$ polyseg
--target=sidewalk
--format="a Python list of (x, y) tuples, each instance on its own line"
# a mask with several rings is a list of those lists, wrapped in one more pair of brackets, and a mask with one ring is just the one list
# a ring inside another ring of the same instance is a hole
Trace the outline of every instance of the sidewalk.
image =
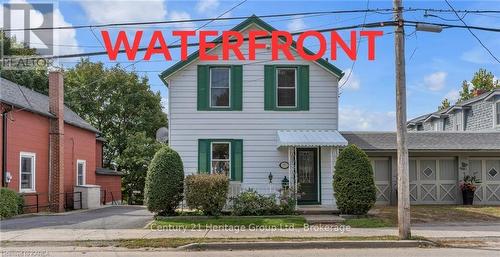
[[(398, 232), (397, 228), (352, 228), (348, 231), (333, 231), (335, 227), (327, 225), (321, 226), (312, 226), (308, 229), (304, 228), (279, 230), (275, 231), (255, 229), (235, 230), (214, 230), (162, 231), (146, 229), (33, 229), (10, 231), (6, 230), (2, 231), (0, 241), (65, 241), (88, 240), (144, 239), (161, 238), (199, 238), (203, 237), (212, 238), (254, 238), (277, 237), (358, 237), (381, 236), (397, 236)], [(430, 239), (443, 238), (473, 238), (500, 237), (500, 223), (486, 223), (484, 224), (476, 224), (472, 226), (466, 226), (459, 224), (427, 226), (414, 226), (412, 229), (412, 236), (422, 236)]]

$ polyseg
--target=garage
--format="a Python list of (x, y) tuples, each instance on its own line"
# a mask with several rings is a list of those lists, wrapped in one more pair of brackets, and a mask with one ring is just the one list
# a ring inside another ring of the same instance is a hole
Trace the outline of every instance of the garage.
[(452, 157), (434, 158), (411, 158), (409, 164), (410, 196), (411, 202), (415, 204), (453, 204), (459, 202), (458, 177), (458, 169), (456, 159)]
[(475, 193), (474, 202), (481, 204), (498, 204), (500, 201), (500, 158), (471, 158), (469, 161), (469, 169), (473, 175), (479, 178), (482, 182), (478, 187)]

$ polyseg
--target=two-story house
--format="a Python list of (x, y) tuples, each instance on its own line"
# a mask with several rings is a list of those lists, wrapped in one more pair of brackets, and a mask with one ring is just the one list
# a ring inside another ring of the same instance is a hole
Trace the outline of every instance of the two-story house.
[(500, 131), (500, 89), (496, 89), (496, 90), (478, 95), (468, 100), (459, 102), (452, 106), (443, 110), (420, 116), (407, 122), (408, 131)]
[[(334, 178), (334, 166), (339, 150), (348, 144), (356, 144), (369, 155), (373, 164), (378, 204), (394, 204), (396, 200), (396, 136), (394, 132), (338, 132), (338, 81), (343, 75), (341, 71), (324, 59), (313, 61), (304, 60), (292, 49), (295, 60), (291, 61), (282, 56), (277, 60), (272, 61), (270, 49), (259, 49), (256, 53), (256, 60), (239, 60), (231, 54), (229, 60), (200, 61), (198, 51), (191, 54), (186, 61), (178, 62), (159, 75), (168, 88), (169, 143), (180, 155), (184, 163), (185, 174), (204, 173), (224, 173), (231, 179), (231, 196), (250, 187), (264, 194), (277, 193), (283, 182), (289, 181), (290, 186), (299, 185), (302, 196), (298, 202), (300, 208), (313, 205), (323, 208), (335, 208), (335, 200), (332, 183)], [(455, 204), (461, 201), (458, 183), (464, 173), (478, 172), (485, 182), (476, 193), (476, 204), (500, 204), (500, 169), (500, 133), (486, 132), (442, 132), (409, 132), (410, 168), (410, 192), (412, 203), (425, 204)], [(242, 32), (245, 37), (252, 30), (274, 31), (272, 27), (254, 15), (231, 30)], [(222, 47), (218, 44), (207, 53), (221, 57)], [(258, 43), (270, 45), (270, 38), (259, 38)], [(246, 40), (240, 48), (244, 53), (248, 47)], [(484, 97), (484, 101), (492, 101), (494, 97)], [(219, 37), (214, 43), (221, 42)]]
[[(261, 49), (256, 51), (256, 60), (248, 61), (237, 60), (234, 55), (223, 61), (199, 61), (198, 51), (190, 55), (187, 61), (178, 62), (159, 76), (169, 88), (169, 143), (180, 155), (184, 163), (185, 173), (189, 174), (201, 172), (226, 174), (231, 180), (231, 195), (251, 187), (262, 193), (275, 193), (287, 179), (292, 186), (299, 182), (303, 195), (298, 204), (334, 206), (332, 182), (334, 164), (339, 148), (348, 144), (338, 131), (338, 82), (343, 72), (324, 59), (313, 61), (304, 61), (293, 49), (294, 61), (287, 60), (284, 56), (273, 62), (270, 49)], [(246, 38), (251, 30), (271, 31), (276, 30), (257, 17), (253, 16), (234, 28), (233, 31), (240, 31)], [(222, 50), (220, 45), (209, 50), (209, 54), (221, 56)], [(256, 42), (271, 45), (271, 38), (260, 38)], [(246, 40), (240, 48), (244, 52), (249, 47)], [(220, 42), (220, 38), (213, 41)]]

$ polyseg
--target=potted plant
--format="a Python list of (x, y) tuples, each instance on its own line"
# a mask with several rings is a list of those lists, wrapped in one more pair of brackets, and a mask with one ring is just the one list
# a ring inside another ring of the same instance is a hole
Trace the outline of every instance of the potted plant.
[(462, 192), (463, 200), (463, 204), (466, 205), (472, 205), (473, 203), (474, 198), (474, 194), (477, 188), (477, 184), (479, 184), (482, 182), (474, 175), (464, 175), (463, 179), (464, 180), (460, 181), (459, 186)]

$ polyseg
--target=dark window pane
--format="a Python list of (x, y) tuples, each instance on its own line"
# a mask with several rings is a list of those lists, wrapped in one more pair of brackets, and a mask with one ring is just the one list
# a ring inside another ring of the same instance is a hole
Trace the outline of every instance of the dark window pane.
[(21, 171), (25, 173), (28, 172), (28, 173), (31, 172), (32, 165), (31, 163), (32, 159), (28, 157), (22, 157), (22, 166)]
[(214, 88), (221, 88), (219, 87), (229, 88), (229, 70), (230, 72), (229, 68), (212, 68), (210, 69), (211, 73), (211, 87)]
[(295, 69), (278, 69), (278, 87), (295, 87)]
[(212, 144), (212, 159), (229, 159), (229, 144), (225, 143), (224, 144), (220, 143), (216, 143)]
[(229, 105), (229, 88), (215, 88), (211, 89), (211, 105), (213, 106), (224, 107), (228, 107)]
[(230, 166), (229, 161), (212, 161), (212, 173), (219, 174), (225, 174), (223, 175), (229, 176), (229, 174)]
[(278, 106), (295, 106), (295, 89), (291, 89), (279, 88), (278, 91)]
[(499, 125), (500, 125), (500, 102), (498, 103), (496, 103), (496, 116), (497, 116), (496, 120), (496, 124)]

